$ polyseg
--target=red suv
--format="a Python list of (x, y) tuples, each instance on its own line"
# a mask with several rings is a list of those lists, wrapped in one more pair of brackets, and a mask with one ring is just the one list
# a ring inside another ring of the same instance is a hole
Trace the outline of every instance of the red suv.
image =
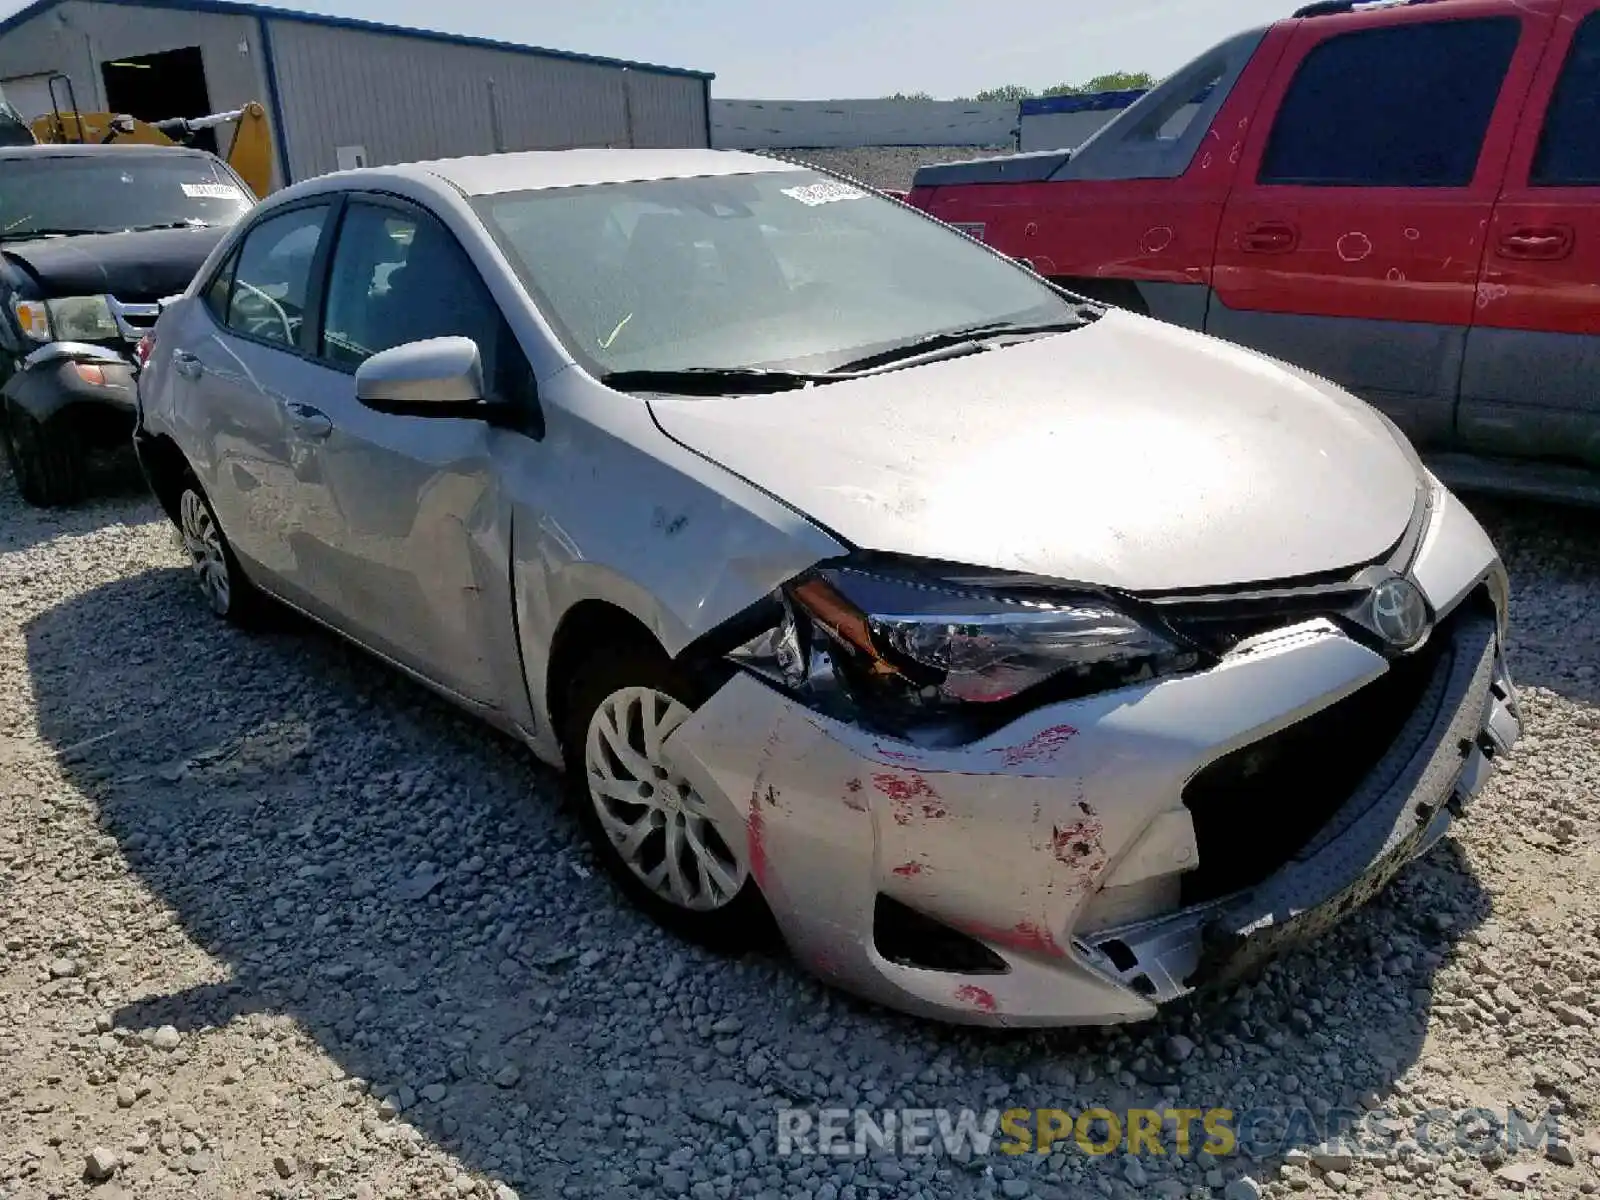
[(1462, 486), (1600, 503), (1600, 0), (1430, 0), (1377, 4), (1333, 0), (1222, 43), (1146, 94), (1079, 148), (922, 168), (910, 201), (1082, 294), (1217, 335), (1313, 370), (1355, 391), (1392, 417), (1447, 481)]

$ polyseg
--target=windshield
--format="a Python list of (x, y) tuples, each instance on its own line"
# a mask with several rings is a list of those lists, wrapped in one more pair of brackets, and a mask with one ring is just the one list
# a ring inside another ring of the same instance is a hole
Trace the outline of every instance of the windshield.
[(1073, 320), (1076, 306), (1027, 273), (960, 235), (887, 200), (807, 170), (558, 188), (478, 197), (475, 206), (570, 351), (594, 373), (761, 366), (824, 371), (880, 350), (967, 327)]
[(120, 153), (78, 156), (58, 155), (17, 156), (0, 163), (0, 238), (11, 240), (47, 233), (93, 233), (185, 225), (232, 225), (251, 207), (253, 199), (217, 161), (197, 155)]
[(34, 145), (35, 139), (33, 133), (21, 116), (5, 97), (3, 93), (0, 93), (0, 146), (23, 145)]

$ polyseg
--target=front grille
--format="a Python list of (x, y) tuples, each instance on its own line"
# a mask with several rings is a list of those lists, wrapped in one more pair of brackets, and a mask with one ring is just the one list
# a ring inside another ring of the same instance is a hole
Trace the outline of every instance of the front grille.
[(160, 311), (159, 303), (125, 302), (114, 296), (106, 296), (107, 304), (120, 333), (127, 341), (137, 342), (154, 327)]
[(1195, 824), (1200, 866), (1184, 878), (1182, 902), (1189, 906), (1254, 886), (1278, 870), (1318, 834), (1388, 750), (1422, 700), (1441, 655), (1449, 651), (1452, 621), (1445, 621), (1418, 652), (1390, 660), (1388, 672), (1342, 700), (1274, 734), (1229, 753), (1201, 770), (1184, 789), (1183, 800)]
[(1348, 628), (1347, 614), (1363, 600), (1369, 587), (1349, 581), (1315, 587), (1252, 594), (1174, 598), (1152, 602), (1154, 609), (1173, 631), (1207, 653), (1221, 657), (1248, 639), (1318, 618), (1326, 618)]

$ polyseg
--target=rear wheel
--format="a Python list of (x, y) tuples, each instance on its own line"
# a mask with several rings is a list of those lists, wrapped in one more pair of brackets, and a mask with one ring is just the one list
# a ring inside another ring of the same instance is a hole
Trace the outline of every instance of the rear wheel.
[(197, 481), (190, 477), (182, 482), (178, 502), (179, 529), (184, 549), (188, 557), (202, 596), (214, 613), (235, 624), (248, 624), (259, 614), (260, 594), (244, 575), (225, 535)]
[(5, 401), (0, 420), (0, 442), (20, 493), (25, 501), (37, 507), (61, 507), (77, 503), (86, 493), (84, 453), (82, 444), (66, 413), (59, 413), (43, 423), (16, 404)]
[(595, 851), (625, 894), (657, 922), (698, 943), (729, 950), (749, 948), (766, 934), (766, 908), (749, 870), (744, 823), (730, 806), (719, 810), (673, 769), (662, 743), (691, 716), (691, 690), (659, 651), (617, 647), (599, 651), (578, 673), (570, 693), (563, 741), (571, 796)]

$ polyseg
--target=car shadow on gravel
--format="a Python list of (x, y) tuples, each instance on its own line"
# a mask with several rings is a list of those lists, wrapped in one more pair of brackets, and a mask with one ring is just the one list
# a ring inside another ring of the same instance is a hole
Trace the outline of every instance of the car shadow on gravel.
[[(84, 500), (70, 507), (42, 510), (29, 508), (18, 493), (16, 483), (4, 456), (0, 453), (0, 553), (29, 549), (58, 537), (84, 534), (133, 519), (150, 521), (160, 515), (132, 449), (96, 455), (89, 464), (88, 493)], [(145, 502), (150, 510), (130, 519), (129, 501)], [(9, 508), (28, 508), (27, 518), (19, 520), (10, 518)]]
[[(1154, 1182), (1206, 1186), (1206, 1170), (1260, 1177), (1322, 1136), (1321, 1113), (1386, 1091), (1420, 1056), (1438, 973), (1489, 911), (1487, 896), (1448, 840), (1324, 942), (1271, 968), (1255, 983), (1173, 1007), (1151, 1025), (1125, 1031), (984, 1032), (937, 1026), (859, 1003), (817, 985), (779, 954), (723, 959), (674, 941), (627, 908), (596, 871), (574, 822), (555, 804), (556, 780), (525, 752), (334, 637), (287, 616), (264, 633), (240, 634), (204, 613), (183, 571), (155, 568), (75, 596), (26, 626), (28, 663), (41, 731), (145, 885), (220, 966), (226, 982), (174, 980), (152, 953), (144, 994), (129, 994), (111, 1016), (119, 1028), (205, 1031), (260, 1013), (290, 1014), (349, 1075), (365, 1081), (374, 1139), (419, 1135), (529, 1195), (573, 1195), (733, 1194), (727, 1184), (749, 1176), (774, 1195), (858, 1182), (891, 1194), (1078, 1194), (1145, 1195)], [(1297, 1121), (1257, 1159), (1176, 1165), (1170, 1154), (1143, 1158), (986, 1154), (965, 1161), (901, 1154), (896, 1161), (777, 1157), (775, 1111), (789, 1105), (816, 1108), (1112, 1108), (1269, 1110)], [(308, 1162), (318, 1156), (315, 1117), (300, 1132)]]

